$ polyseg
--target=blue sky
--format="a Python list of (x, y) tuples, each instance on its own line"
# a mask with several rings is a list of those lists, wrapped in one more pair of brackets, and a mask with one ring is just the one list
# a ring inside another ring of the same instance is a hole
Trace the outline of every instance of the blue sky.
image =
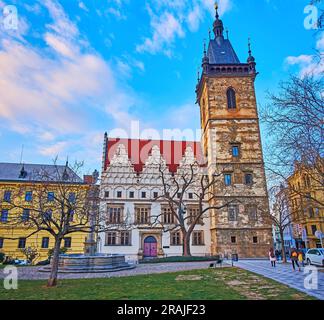
[[(199, 111), (195, 101), (195, 89), (198, 68), (201, 62), (203, 47), (203, 39), (208, 39), (208, 29), (212, 27), (214, 16), (214, 3), (208, 0), (119, 0), (6, 1), (0, 0), (0, 10), (6, 5), (16, 5), (18, 12), (18, 30), (6, 30), (1, 23), (0, 34), (0, 136), (1, 162), (19, 162), (22, 146), (24, 145), (23, 162), (50, 163), (57, 154), (62, 163), (66, 158), (85, 161), (85, 173), (101, 167), (103, 133), (118, 128), (130, 132), (130, 121), (139, 121), (140, 133), (146, 129), (146, 135), (154, 128), (161, 133), (163, 129), (199, 129)], [(264, 105), (267, 90), (275, 91), (279, 81), (286, 79), (289, 73), (304, 74), (307, 70), (322, 71), (319, 66), (314, 70), (313, 56), (315, 49), (324, 50), (324, 35), (305, 29), (304, 20), (307, 15), (304, 10), (309, 0), (221, 0), (219, 4), (223, 22), (228, 29), (231, 42), (241, 61), (245, 61), (247, 57), (247, 40), (250, 36), (259, 74), (256, 83), (258, 102)], [(262, 130), (264, 145), (266, 145), (266, 132)]]

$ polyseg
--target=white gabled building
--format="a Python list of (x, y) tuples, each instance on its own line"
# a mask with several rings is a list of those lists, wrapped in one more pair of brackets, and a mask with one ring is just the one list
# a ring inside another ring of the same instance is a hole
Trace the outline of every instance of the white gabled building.
[[(109, 139), (105, 134), (102, 175), (100, 190), (100, 215), (101, 221), (109, 226), (106, 231), (99, 234), (98, 244), (100, 253), (115, 254), (124, 254), (127, 260), (136, 260), (151, 257), (178, 256), (182, 254), (181, 234), (179, 230), (167, 230), (166, 226), (171, 218), (169, 206), (164, 200), (158, 198), (162, 193), (162, 183), (159, 170), (161, 163), (170, 177), (186, 167), (187, 163), (193, 163), (201, 154), (200, 143), (179, 141), (119, 139)], [(210, 224), (209, 217), (205, 217), (195, 228), (191, 238), (191, 254), (198, 256), (210, 255)], [(186, 210), (194, 215), (198, 203), (192, 190), (185, 195), (185, 202)], [(153, 223), (162, 217), (164, 221), (164, 227), (159, 223)]]

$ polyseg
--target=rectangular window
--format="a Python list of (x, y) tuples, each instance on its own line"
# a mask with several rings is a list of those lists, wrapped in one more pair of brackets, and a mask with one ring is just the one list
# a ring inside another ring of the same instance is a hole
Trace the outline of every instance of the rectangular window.
[(230, 205), (228, 209), (228, 220), (231, 221), (237, 221), (238, 219), (238, 215), (239, 209), (238, 205)]
[(72, 192), (70, 193), (69, 194), (68, 201), (72, 204), (74, 204), (76, 200), (76, 194)]
[(172, 211), (170, 207), (168, 206), (163, 206), (162, 209), (163, 219), (163, 223), (166, 224), (172, 224), (176, 223), (173, 221), (175, 221), (174, 216), (172, 213)]
[(230, 186), (232, 183), (232, 174), (225, 174), (224, 177), (224, 182), (226, 186)]
[(72, 241), (71, 237), (67, 237), (63, 239), (64, 243), (64, 248), (71, 248)]
[(232, 156), (235, 157), (239, 157), (239, 146), (232, 146)]
[[(196, 207), (188, 207), (188, 223), (190, 224), (194, 222), (197, 217), (200, 213), (199, 211), (199, 207), (198, 206)], [(203, 222), (203, 221), (202, 217), (200, 217), (197, 222), (197, 224), (201, 224), (202, 226)]]
[(18, 248), (21, 248), (22, 249), (26, 247), (26, 238), (19, 238), (18, 243)]
[(4, 239), (2, 238), (0, 238), (0, 248), (3, 248), (4, 244)]
[(315, 235), (315, 233), (317, 230), (317, 226), (315, 225), (311, 225), (312, 235)]
[(3, 209), (1, 212), (0, 222), (4, 223), (8, 222), (9, 211), (7, 209)]
[(49, 248), (49, 237), (43, 237), (42, 240), (41, 248), (45, 249), (48, 248)]
[(105, 199), (106, 198), (109, 198), (109, 191), (106, 191), (104, 194)]
[(10, 202), (11, 200), (11, 191), (5, 191), (4, 194), (4, 201), (6, 202)]
[(106, 246), (112, 245), (116, 245), (117, 243), (116, 238), (117, 240), (117, 233), (115, 232), (107, 232), (106, 235)]
[(130, 191), (129, 194), (129, 198), (133, 199), (135, 195), (134, 192), (135, 191)]
[(153, 195), (154, 199), (157, 199), (158, 197), (158, 192), (154, 192)]
[(192, 245), (204, 245), (203, 231), (194, 231), (192, 235), (193, 239), (192, 237)]
[(141, 195), (142, 198), (146, 198), (146, 192), (142, 192)]
[(32, 191), (27, 191), (25, 194), (25, 201), (27, 202), (31, 202), (32, 200)]
[(122, 223), (122, 218), (123, 206), (116, 206), (108, 205), (108, 212), (107, 223), (110, 224), (118, 224)]
[(253, 243), (256, 244), (258, 243), (258, 238), (259, 237), (255, 236), (253, 238)]
[(122, 198), (122, 192), (121, 191), (117, 191), (117, 198)]
[(248, 185), (252, 185), (253, 183), (253, 175), (250, 173), (246, 174), (245, 175), (245, 184)]
[(308, 210), (309, 212), (309, 216), (310, 218), (314, 218), (314, 211), (312, 207), (311, 206)]
[(177, 232), (172, 232), (171, 235), (171, 245), (176, 246), (180, 246), (182, 243), (181, 238), (182, 240), (181, 233), (180, 231), (175, 231)]
[(193, 193), (189, 193), (188, 196), (189, 199), (193, 199)]
[(130, 242), (131, 237), (131, 233), (128, 231), (121, 231), (120, 236), (120, 243), (122, 246), (126, 246), (131, 244), (131, 240)]
[(135, 220), (135, 224), (149, 224), (150, 222), (150, 209), (149, 207), (145, 207), (137, 206), (139, 207), (135, 207), (135, 213), (136, 215)]
[(52, 218), (52, 211), (53, 210), (49, 209), (45, 212), (44, 216), (45, 220), (51, 220)]
[(257, 221), (257, 207), (255, 206), (249, 206), (248, 208), (248, 212), (249, 220), (252, 221)]
[(181, 195), (181, 193), (177, 193), (177, 198), (180, 199)]
[(74, 218), (74, 212), (75, 214), (74, 210), (69, 210), (69, 215), (68, 213), (69, 216), (68, 217), (70, 222), (73, 222)]
[(23, 209), (22, 217), (21, 218), (23, 222), (27, 222), (29, 220), (30, 214), (30, 210), (28, 209)]
[(47, 201), (49, 202), (53, 202), (55, 197), (55, 196), (54, 192), (48, 192), (47, 197)]
[(235, 236), (231, 236), (231, 243), (236, 243), (236, 237)]

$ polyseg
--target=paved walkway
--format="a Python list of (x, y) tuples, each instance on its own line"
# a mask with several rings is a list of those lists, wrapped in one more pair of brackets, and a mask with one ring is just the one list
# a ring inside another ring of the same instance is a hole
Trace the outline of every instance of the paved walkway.
[[(131, 276), (149, 274), (154, 274), (180, 271), (200, 269), (205, 269), (209, 267), (210, 262), (207, 261), (203, 262), (197, 262), (175, 263), (167, 263), (145, 264), (140, 264), (136, 265), (136, 268), (122, 271), (102, 273), (84, 273), (80, 274), (74, 273), (75, 274), (59, 273), (59, 279), (101, 278), (121, 277), (126, 276)], [(39, 267), (18, 267), (18, 279), (23, 280), (29, 280), (48, 279), (48, 273), (40, 272), (38, 271)], [(0, 279), (5, 277), (2, 269), (0, 269)]]
[[(277, 264), (276, 268), (272, 268), (269, 261), (261, 260), (241, 260), (237, 262), (234, 262), (234, 266), (253, 272), (266, 277), (277, 281), (291, 287), (322, 300), (324, 300), (324, 272), (318, 272), (318, 289), (305, 289), (304, 284), (304, 280), (307, 274), (304, 275), (303, 268), (302, 268), (301, 272), (296, 271), (294, 272), (290, 263), (286, 264), (278, 263)], [(323, 270), (323, 268), (318, 268), (318, 270)]]

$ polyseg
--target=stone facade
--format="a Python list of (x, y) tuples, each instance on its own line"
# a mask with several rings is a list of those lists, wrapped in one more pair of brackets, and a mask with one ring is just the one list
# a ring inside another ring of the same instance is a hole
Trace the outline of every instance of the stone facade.
[(197, 86), (197, 99), (201, 112), (202, 142), (204, 155), (208, 158), (208, 175), (219, 174), (224, 176), (215, 187), (216, 200), (213, 200), (217, 206), (229, 204), (222, 209), (211, 212), (211, 254), (222, 253), (228, 254), (237, 253), (242, 257), (265, 257), (272, 243), (271, 222), (266, 218), (269, 207), (263, 159), (254, 82), (257, 74), (255, 70), (255, 63), (250, 51), (250, 55), (247, 64), (240, 63), (228, 39), (224, 39), (222, 23), (217, 14), (214, 25), (215, 39), (210, 41), (207, 55), (206, 50), (203, 62), (203, 71), (202, 76)]

